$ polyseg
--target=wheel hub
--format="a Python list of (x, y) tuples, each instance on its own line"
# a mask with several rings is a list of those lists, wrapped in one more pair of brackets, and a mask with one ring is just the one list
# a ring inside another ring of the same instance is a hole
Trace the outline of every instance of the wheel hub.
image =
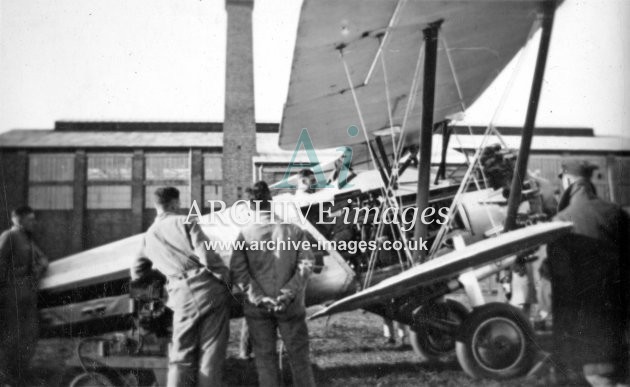
[(503, 318), (495, 318), (488, 320), (479, 326), (473, 338), (473, 353), (480, 365), (489, 370), (499, 370), (508, 368), (519, 361), (524, 354), (525, 344), (525, 340), (519, 327), (511, 321)]

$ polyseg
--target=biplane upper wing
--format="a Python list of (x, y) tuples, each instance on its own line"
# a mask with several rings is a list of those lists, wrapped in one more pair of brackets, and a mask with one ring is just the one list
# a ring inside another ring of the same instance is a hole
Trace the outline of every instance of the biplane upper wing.
[[(372, 133), (389, 127), (386, 86), (388, 90), (394, 126), (400, 126), (402, 122), (423, 39), (423, 31), (430, 23), (443, 20), (439, 33), (440, 39), (438, 48), (435, 111), (434, 117), (436, 122), (462, 110), (462, 102), (468, 107), (473, 102), (525, 44), (530, 34), (531, 28), (545, 0), (304, 0), (299, 22), (288, 95), (280, 128), (280, 146), (285, 149), (294, 149), (302, 128), (307, 128), (315, 146), (319, 149), (366, 142), (363, 135), (349, 137), (347, 127), (360, 124), (340, 55), (341, 51), (348, 66), (352, 84), (356, 91), (367, 130)], [(406, 134), (412, 134), (420, 127), (421, 101), (419, 96), (408, 119)], [(451, 67), (451, 61), (463, 96), (463, 101), (459, 96)], [(380, 51), (385, 62), (386, 72), (380, 60)]]
[(427, 286), (440, 281), (456, 278), (460, 274), (466, 271), (487, 265), (492, 262), (518, 253), (549, 242), (569, 232), (573, 224), (569, 222), (551, 222), (531, 226), (502, 234), (496, 237), (484, 240), (468, 246), (464, 250), (455, 251), (398, 274), (362, 291), (335, 302), (326, 308), (314, 314), (311, 318), (316, 318), (341, 312), (363, 308), (409, 294), (420, 287)]

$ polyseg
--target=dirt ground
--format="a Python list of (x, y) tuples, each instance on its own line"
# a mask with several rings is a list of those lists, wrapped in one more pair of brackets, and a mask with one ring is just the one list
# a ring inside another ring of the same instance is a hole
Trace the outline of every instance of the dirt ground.
[[(387, 346), (382, 335), (382, 321), (380, 317), (361, 311), (355, 311), (334, 316), (328, 320), (324, 319), (309, 322), (312, 361), (318, 386), (466, 386), (470, 387), (483, 386), (531, 386), (542, 385), (540, 381), (521, 379), (509, 381), (475, 380), (471, 379), (456, 365), (441, 368), (421, 363), (409, 346)], [(40, 342), (34, 363), (33, 384), (40, 386), (59, 386), (66, 370), (63, 361), (72, 355), (76, 343), (69, 340), (49, 339)], [(237, 360), (240, 320), (233, 320), (231, 324), (231, 334), (226, 367), (226, 381), (229, 386), (256, 386), (256, 373), (253, 361)], [(289, 383), (290, 374), (287, 365), (286, 378)]]

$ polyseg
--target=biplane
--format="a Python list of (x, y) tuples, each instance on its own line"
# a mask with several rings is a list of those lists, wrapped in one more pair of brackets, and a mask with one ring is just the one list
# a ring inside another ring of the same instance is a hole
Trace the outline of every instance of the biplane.
[[(527, 166), (555, 11), (562, 1), (418, 1), (306, 0), (302, 7), (288, 95), (280, 131), (280, 145), (288, 148), (299, 138), (302, 128), (308, 128), (313, 142), (322, 147), (364, 145), (365, 157), (381, 172), (382, 206), (405, 207), (394, 192), (407, 163), (401, 161), (403, 154), (409, 152), (417, 159), (415, 205), (418, 210), (429, 207), (436, 177), (443, 177), (450, 138), (449, 123), (457, 120), (536, 33), (540, 31), (540, 41), (520, 149), (503, 192), (508, 193), (506, 206), (497, 226), (485, 229), (482, 235), (488, 239), (464, 242), (453, 223), (458, 219), (489, 219), (494, 226), (491, 202), (482, 188), (497, 187), (487, 179), (490, 172), (480, 161), (490, 134), (500, 139), (491, 116), (484, 138), (474, 156), (466, 161), (468, 167), (450, 204), (450, 220), (432, 235), (431, 225), (418, 221), (411, 239), (431, 238), (430, 252), (414, 251), (402, 273), (372, 285), (368, 274), (362, 291), (339, 300), (311, 317), (315, 318), (358, 308), (369, 310), (412, 327), (412, 342), (417, 352), (428, 360), (449, 361), (454, 353), (466, 372), (473, 377), (511, 378), (527, 372), (532, 364), (532, 331), (529, 321), (515, 308), (506, 304), (485, 302), (478, 280), (514, 262), (514, 257), (570, 231), (570, 224), (554, 223), (535, 225), (518, 229), (518, 212), (529, 188)], [(433, 136), (437, 131), (442, 137), (441, 161), (437, 176), (432, 175)], [(472, 312), (452, 300), (444, 300), (443, 295), (462, 287), (468, 296)], [(466, 214), (461, 203), (476, 201), (477, 212)], [(361, 136), (345, 131), (351, 124), (360, 128)], [(474, 184), (479, 192), (467, 192)], [(454, 251), (441, 255), (450, 246)], [(395, 237), (406, 238), (400, 231)], [(536, 223), (535, 215), (528, 223)]]
[[(555, 9), (561, 2), (553, 0), (444, 0), (305, 0), (302, 6), (288, 94), (280, 130), (280, 147), (293, 150), (303, 128), (307, 128), (316, 148), (352, 147), (353, 164), (368, 163), (372, 170), (358, 172), (350, 184), (321, 189), (310, 195), (279, 194), (274, 200), (297, 201), (299, 211), (314, 203), (351, 203), (358, 207), (394, 208), (399, 215), (406, 208), (449, 207), (450, 220), (441, 225), (416, 222), (412, 235), (395, 224), (370, 223), (367, 217), (362, 220), (362, 238), (406, 240), (430, 239), (430, 251), (399, 251), (385, 259), (375, 250), (365, 257), (365, 265), (351, 264), (335, 249), (321, 251), (307, 290), (307, 305), (328, 304), (311, 318), (361, 308), (410, 325), (414, 350), (428, 361), (452, 361), (455, 355), (466, 372), (474, 377), (509, 378), (523, 374), (531, 367), (533, 358), (532, 327), (518, 309), (506, 304), (486, 303), (478, 281), (512, 265), (518, 256), (569, 232), (571, 224), (555, 222), (519, 227), (517, 211), (522, 201), (528, 156)], [(44, 330), (49, 335), (67, 334), (89, 336), (133, 328), (132, 318), (140, 308), (130, 286), (128, 269), (143, 236), (138, 235), (53, 262), (41, 285), (40, 313)], [(479, 159), (487, 137), (499, 136), (491, 122), (475, 156), (466, 158), (467, 172), (457, 181), (449, 180), (445, 173), (450, 135), (449, 124), (470, 106), (534, 35), (537, 30), (542, 31), (529, 108), (506, 202), (496, 200), (497, 190), (489, 186)], [(206, 224), (203, 229), (211, 239), (228, 241), (237, 238), (237, 224)], [(328, 240), (330, 231), (307, 222), (304, 226), (314, 240)], [(433, 140), (434, 135), (441, 136), (441, 166), (432, 172)], [(464, 288), (472, 311), (444, 295)], [(127, 361), (107, 364), (122, 369), (136, 363)], [(163, 347), (150, 356), (165, 355)], [(230, 254), (228, 250), (219, 252), (228, 261)], [(296, 214), (281, 214), (297, 220)], [(340, 209), (331, 204), (331, 212)], [(104, 355), (99, 364), (107, 362)]]

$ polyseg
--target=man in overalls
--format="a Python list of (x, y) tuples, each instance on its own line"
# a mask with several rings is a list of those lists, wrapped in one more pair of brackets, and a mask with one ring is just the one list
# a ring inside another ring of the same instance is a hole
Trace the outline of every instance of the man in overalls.
[(163, 187), (156, 190), (154, 196), (157, 217), (145, 235), (143, 250), (139, 260), (151, 259), (153, 268), (167, 276), (168, 307), (173, 310), (173, 332), (169, 358), (168, 387), (195, 386), (222, 386), (222, 371), (229, 335), (229, 270), (218, 254), (207, 247), (205, 243), (208, 239), (196, 222), (186, 223), (186, 217), (175, 213), (180, 206), (179, 191), (173, 187)]
[(41, 251), (33, 241), (32, 235), (36, 222), (34, 211), (29, 207), (25, 206), (15, 209), (12, 213), (12, 228), (4, 232), (0, 236), (0, 385), (23, 385), (28, 384), (27, 378), (30, 359), (34, 353), (38, 337), (37, 291), (39, 279), (48, 266), (48, 259)]

